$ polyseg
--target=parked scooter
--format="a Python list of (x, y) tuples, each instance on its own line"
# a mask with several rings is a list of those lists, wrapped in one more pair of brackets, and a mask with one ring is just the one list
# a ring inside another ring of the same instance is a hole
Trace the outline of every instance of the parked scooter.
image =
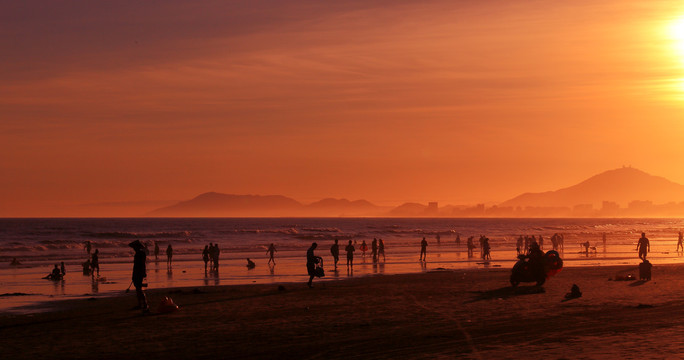
[(519, 259), (513, 267), (510, 282), (513, 287), (517, 286), (522, 282), (536, 282), (537, 287), (543, 285), (547, 279), (561, 271), (563, 266), (563, 262), (556, 250), (550, 250), (544, 254), (539, 250), (539, 256), (529, 255), (518, 255)]

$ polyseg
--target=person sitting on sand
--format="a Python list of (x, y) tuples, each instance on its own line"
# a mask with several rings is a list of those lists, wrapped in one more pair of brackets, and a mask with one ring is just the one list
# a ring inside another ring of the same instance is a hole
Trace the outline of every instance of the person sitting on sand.
[(349, 270), (350, 267), (353, 268), (353, 260), (355, 249), (355, 248), (352, 244), (352, 240), (349, 240), (349, 242), (345, 249), (347, 256), (347, 269)]
[(248, 269), (252, 269), (255, 268), (256, 264), (251, 260), (248, 258), (246, 258), (247, 262), (247, 265), (246, 265)]
[(322, 259), (314, 254), (314, 250), (317, 248), (317, 244), (315, 241), (307, 251), (307, 261), (306, 265), (307, 269), (307, 272), (310, 277), (307, 284), (311, 289), (313, 287), (312, 282), (313, 279), (316, 275), (316, 266)]
[(424, 236), (420, 244), (421, 246), (419, 261), (426, 261), (426, 249), (428, 245), (428, 244), (425, 237)]
[(15, 256), (12, 261), (10, 263), (11, 266), (17, 266), (22, 264), (17, 260), (17, 259)]
[(582, 294), (578, 286), (579, 285), (573, 284), (569, 293), (566, 293), (565, 298), (569, 300), (570, 299), (578, 298), (582, 296)]
[(337, 264), (339, 260), (339, 247), (338, 240), (339, 239), (335, 238), (333, 246), (332, 244), (330, 250), (332, 257), (333, 255), (334, 263), (334, 268), (337, 269)]
[(650, 250), (650, 244), (649, 239), (645, 237), (645, 233), (641, 232), (641, 237), (638, 241), (636, 250), (638, 251), (639, 257), (642, 261), (645, 261), (647, 255)]
[(277, 251), (273, 243), (271, 243), (268, 248), (267, 253), (268, 255), (269, 253), (269, 259), (268, 263), (270, 264), (272, 262), (275, 266), (274, 253), (277, 252)]
[(55, 264), (53, 269), (52, 272), (45, 277), (46, 278), (50, 280), (62, 280), (63, 278), (63, 276), (59, 267), (59, 264)]

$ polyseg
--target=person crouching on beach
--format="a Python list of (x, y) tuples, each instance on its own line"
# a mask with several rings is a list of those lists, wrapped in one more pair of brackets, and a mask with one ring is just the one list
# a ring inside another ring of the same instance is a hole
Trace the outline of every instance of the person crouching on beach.
[(315, 241), (307, 251), (307, 261), (306, 265), (308, 274), (310, 277), (307, 284), (309, 288), (313, 287), (312, 282), (313, 279), (316, 275), (315, 270), (316, 272), (316, 265), (321, 261), (320, 257), (315, 256), (314, 251), (317, 247), (317, 243)]
[(135, 286), (138, 303), (138, 307), (136, 308), (142, 309), (143, 313), (149, 313), (149, 308), (145, 294), (143, 290), (143, 282), (146, 277), (146, 255), (143, 244), (138, 240), (130, 243), (129, 246), (135, 250), (132, 278), (133, 285)]

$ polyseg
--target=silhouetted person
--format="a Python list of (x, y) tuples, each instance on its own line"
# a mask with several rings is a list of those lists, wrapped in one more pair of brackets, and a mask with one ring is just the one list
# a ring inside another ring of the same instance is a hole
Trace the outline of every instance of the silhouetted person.
[(249, 258), (245, 259), (247, 260), (247, 265), (246, 265), (248, 269), (252, 269), (255, 268), (256, 264), (251, 260)]
[(603, 247), (603, 251), (606, 252), (607, 250), (607, 242), (606, 233), (602, 233), (602, 239)]
[(52, 280), (62, 280), (63, 278), (61, 271), (59, 267), (59, 264), (55, 264), (53, 269), (50, 274), (47, 275), (46, 278)]
[(313, 242), (311, 246), (307, 251), (307, 261), (306, 265), (307, 267), (307, 271), (310, 277), (307, 284), (309, 288), (313, 287), (312, 283), (313, 279), (316, 275), (316, 265), (321, 261), (321, 257), (315, 256), (314, 251), (317, 247), (317, 243)]
[(21, 265), (21, 262), (16, 259), (18, 258), (14, 257), (12, 261), (10, 263), (11, 266), (16, 266)]
[(517, 255), (520, 255), (522, 252), (523, 254), (523, 237), (524, 236), (520, 235), (517, 240), (516, 243), (516, 249)]
[(471, 258), (473, 257), (473, 251), (475, 247), (474, 242), (473, 243), (474, 236), (470, 236), (467, 240), (467, 243), (468, 257)]
[(438, 245), (442, 244), (441, 243), (441, 238), (440, 234), (436, 234), (436, 238), (435, 236)]
[(421, 261), (426, 261), (426, 249), (428, 245), (427, 241), (426, 240), (424, 236), (420, 244), (421, 246), (420, 254), (419, 259)]
[(544, 264), (543, 260), (544, 254), (539, 247), (539, 246), (536, 242), (532, 242), (528, 251), (529, 265), (533, 272), (533, 273), (538, 274), (541, 272), (544, 272)]
[(378, 259), (381, 254), (383, 258), (383, 262), (386, 260), (385, 255), (385, 248), (384, 241), (381, 239), (379, 239), (378, 250)]
[(215, 259), (214, 251), (214, 247), (213, 243), (210, 243), (208, 248), (209, 252), (210, 264), (210, 269), (213, 270), (214, 268), (214, 257)]
[[(160, 250), (159, 246), (158, 241), (155, 240), (154, 243), (154, 251), (155, 261), (159, 260), (158, 259), (158, 256), (160, 252)], [(205, 267), (206, 269), (206, 266)]]
[(91, 265), (92, 273), (93, 277), (95, 274), (95, 270), (97, 270), (97, 275), (99, 278), (100, 272), (99, 274), (100, 269), (99, 264), (99, 249), (96, 249), (91, 258)]
[(684, 237), (682, 231), (680, 231), (678, 235), (677, 250), (678, 252), (680, 249), (681, 248), (683, 252), (684, 250), (684, 246), (683, 241)]
[(352, 240), (349, 240), (349, 242), (345, 249), (347, 257), (347, 269), (352, 268), (353, 268), (353, 260), (354, 256), (355, 248), (352, 244)]
[(171, 244), (170, 243), (167, 247), (166, 251), (167, 259), (167, 268), (170, 268), (172, 265), (173, 249)]
[(91, 264), (89, 259), (82, 263), (83, 271), (83, 275), (91, 275)]
[(334, 268), (337, 269), (337, 264), (339, 260), (339, 248), (338, 239), (335, 239), (333, 244), (330, 249), (331, 255), (333, 256), (334, 262)]
[(545, 249), (544, 248), (544, 240), (542, 235), (540, 235), (539, 238), (538, 243), (541, 250)]
[(490, 250), (489, 239), (485, 237), (484, 238), (482, 243), (483, 245), (483, 259), (485, 260), (489, 260), (491, 259)]
[(649, 239), (645, 237), (645, 233), (642, 232), (641, 237), (638, 241), (636, 250), (637, 249), (639, 256), (639, 258), (643, 261), (645, 261), (648, 253), (650, 250), (650, 244)]
[(460, 236), (461, 235), (457, 233), (455, 243), (457, 244), (455, 245), (460, 245), (461, 241)]
[(209, 248), (206, 244), (205, 247), (202, 252), (202, 258), (204, 262), (205, 266), (205, 272), (206, 274), (207, 270), (209, 259)]
[(219, 265), (220, 251), (219, 245), (218, 243), (214, 245), (213, 258), (214, 267), (214, 271), (218, 273), (219, 269)]
[(571, 291), (565, 295), (565, 298), (569, 300), (570, 299), (578, 298), (582, 296), (582, 294), (578, 286), (579, 285), (573, 284), (571, 288)]
[(60, 264), (60, 270), (62, 275), (64, 276), (66, 273), (65, 265), (63, 261)]
[(581, 245), (585, 248), (585, 254), (588, 256), (590, 244), (589, 241), (587, 241)]
[(368, 249), (368, 247), (364, 239), (360, 247), (360, 249), (362, 252), (362, 257), (365, 258), (365, 253)]
[(377, 240), (378, 239), (374, 238), (371, 245), (371, 249), (373, 262), (377, 262), (378, 252), (378, 247)]
[(266, 253), (269, 254), (269, 259), (268, 263), (271, 263), (275, 264), (274, 256), (274, 252), (277, 252), (273, 243), (271, 243)]
[(551, 239), (553, 250), (557, 250), (558, 248), (558, 235), (559, 234), (555, 233), (554, 234), (551, 238)]
[(136, 240), (128, 245), (135, 250), (132, 278), (132, 282), (135, 288), (138, 302), (137, 309), (142, 309), (143, 313), (149, 313), (149, 308), (143, 288), (143, 282), (147, 275), (146, 272), (146, 258), (147, 256), (144, 250), (144, 247), (140, 241)]
[(90, 241), (88, 239), (85, 243), (84, 248), (88, 255), (90, 256), (91, 254), (91, 246), (92, 246)]

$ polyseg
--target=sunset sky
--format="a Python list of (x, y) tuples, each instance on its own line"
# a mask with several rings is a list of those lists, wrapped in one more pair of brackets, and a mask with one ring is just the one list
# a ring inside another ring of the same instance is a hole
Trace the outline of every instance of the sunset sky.
[(281, 194), (306, 203), (327, 197), (369, 200), (380, 205), (435, 201), (445, 205), (503, 201), (524, 192), (552, 190), (571, 185), (602, 171), (628, 165), (684, 185), (684, 1), (581, 0), (575, 1), (456, 1), (452, 0), (266, 1), (0, 1), (0, 216), (55, 216), (70, 214), (63, 208), (77, 204), (188, 199), (207, 191), (238, 194)]

